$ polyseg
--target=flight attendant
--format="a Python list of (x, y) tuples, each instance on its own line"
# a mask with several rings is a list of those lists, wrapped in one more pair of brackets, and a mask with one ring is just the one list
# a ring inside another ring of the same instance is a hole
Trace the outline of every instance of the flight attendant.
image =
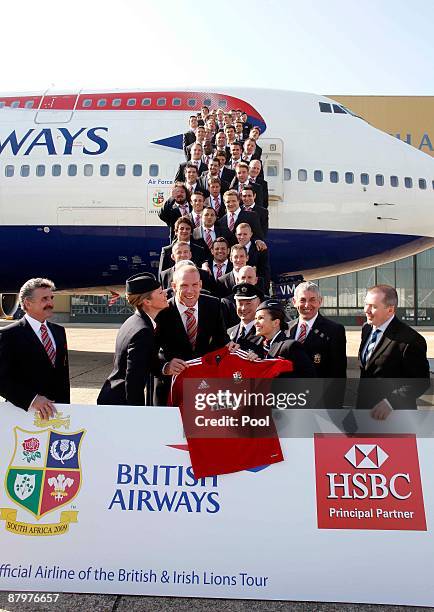
[[(145, 390), (150, 380), (151, 373), (156, 375), (159, 373), (158, 348), (154, 339), (156, 326), (155, 319), (158, 313), (168, 307), (166, 293), (153, 275), (149, 273), (143, 273), (130, 277), (126, 282), (126, 296), (129, 304), (135, 308), (135, 313), (124, 322), (117, 335), (113, 370), (103, 385), (97, 400), (97, 404), (110, 405), (149, 405), (151, 400), (145, 400)], [(153, 397), (150, 392), (147, 397)]]

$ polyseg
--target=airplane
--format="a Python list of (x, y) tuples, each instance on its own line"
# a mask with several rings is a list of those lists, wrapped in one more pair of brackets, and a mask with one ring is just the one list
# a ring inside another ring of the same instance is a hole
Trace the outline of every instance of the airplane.
[(316, 94), (260, 89), (224, 89), (224, 93), (204, 91), (54, 91), (0, 94), (0, 315), (12, 315), (17, 306), (17, 292), (21, 284), (33, 276), (45, 276), (53, 280), (60, 291), (71, 293), (107, 293), (119, 290), (128, 276), (143, 271), (156, 271), (161, 247), (168, 242), (168, 230), (156, 214), (169, 194), (178, 164), (183, 160), (182, 135), (187, 129), (189, 116), (206, 104), (212, 108), (241, 109), (247, 113), (249, 123), (260, 126), (265, 178), (269, 186), (270, 231), (267, 238), (275, 287), (298, 274), (308, 280), (359, 270), (415, 254), (434, 246), (434, 161), (430, 156), (379, 130), (328, 97)]

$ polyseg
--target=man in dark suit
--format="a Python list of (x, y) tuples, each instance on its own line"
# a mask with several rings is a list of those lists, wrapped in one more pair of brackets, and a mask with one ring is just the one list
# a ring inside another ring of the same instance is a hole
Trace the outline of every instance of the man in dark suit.
[(53, 314), (54, 294), (55, 287), (51, 280), (40, 278), (32, 278), (21, 287), (19, 295), (21, 308), (25, 313), (22, 319), (0, 329), (0, 394), (8, 401), (23, 409), (38, 412), (43, 419), (48, 419), (57, 413), (54, 403), (70, 403), (70, 390), (68, 356), (65, 329), (59, 325), (46, 322)]
[(157, 319), (159, 332), (160, 358), (162, 369), (162, 375), (158, 382), (156, 390), (156, 398), (159, 405), (166, 405), (171, 376), (179, 374), (187, 365), (186, 361), (195, 358), (222, 347), (227, 344), (229, 340), (224, 327), (219, 299), (210, 296), (200, 295), (201, 283), (198, 270), (193, 266), (185, 265), (175, 271), (172, 284), (175, 294), (169, 301), (169, 308), (161, 312)]
[[(169, 290), (172, 294), (172, 285), (174, 272), (179, 266), (180, 262), (184, 262), (188, 261), (191, 265), (195, 265), (192, 259), (190, 245), (185, 242), (176, 241), (173, 246), (171, 257), (174, 263), (172, 267), (162, 271), (161, 276), (161, 284), (164, 290)], [(199, 271), (203, 289), (209, 292), (213, 295), (217, 294), (217, 287), (215, 279), (209, 272), (204, 269), (198, 269)]]
[[(245, 265), (239, 269), (236, 275), (238, 283), (246, 283), (254, 286), (262, 295), (264, 299), (269, 299), (268, 295), (264, 294), (263, 289), (263, 284), (262, 279), (257, 276), (256, 270), (257, 269), (249, 265)], [(238, 324), (240, 320), (237, 314), (235, 299), (233, 293), (222, 298), (221, 301), (223, 316), (226, 326), (231, 327)]]
[(184, 183), (180, 182), (176, 182), (172, 189), (171, 198), (167, 199), (158, 213), (159, 218), (166, 223), (169, 228), (170, 243), (172, 242), (175, 236), (174, 227), (177, 220), (182, 216), (188, 215), (191, 211), (190, 198), (190, 194)]
[(323, 400), (322, 407), (329, 409), (342, 408), (345, 394), (347, 361), (346, 352), (346, 338), (344, 326), (333, 321), (321, 315), (319, 311), (322, 303), (322, 299), (319, 288), (314, 282), (302, 282), (295, 288), (293, 303), (299, 314), (299, 318), (289, 322), (289, 337), (298, 341), (303, 347), (313, 364), (318, 378), (330, 380), (324, 381)]
[(227, 332), (230, 339), (238, 344), (243, 348), (246, 346), (246, 341), (250, 340), (256, 335), (255, 322), (255, 316), (256, 310), (259, 305), (264, 299), (264, 293), (254, 285), (242, 282), (234, 286), (233, 291), (236, 307), (236, 312), (239, 318), (240, 323), (228, 328)]
[(196, 167), (198, 176), (207, 171), (209, 167), (203, 163), (202, 158), (203, 151), (202, 146), (198, 143), (193, 143), (191, 150), (192, 155), (190, 161), (184, 162), (179, 165), (174, 181), (177, 182), (177, 181), (184, 182), (187, 180), (187, 176), (186, 172), (192, 165)]
[[(237, 243), (236, 242), (235, 230), (240, 223), (248, 223), (252, 230), (254, 241), (259, 240), (262, 242), (264, 238), (258, 215), (253, 211), (245, 211), (240, 208), (239, 196), (236, 190), (231, 189), (224, 193), (224, 197), (223, 197), (227, 213), (219, 220), (220, 227), (227, 231), (229, 230), (233, 237), (233, 244)], [(266, 248), (263, 242), (258, 248)]]
[(230, 148), (231, 154), (230, 160), (227, 164), (229, 168), (235, 172), (238, 164), (242, 162), (242, 145), (238, 141), (233, 143), (232, 143)]
[(228, 190), (227, 184), (223, 185), (219, 178), (214, 178), (214, 177), (208, 180), (208, 187), (209, 195), (205, 202), (205, 206), (211, 206), (216, 212), (218, 220), (219, 219), (226, 214), (226, 209), (224, 204), (223, 197), (224, 193)]
[(235, 176), (235, 171), (230, 169), (226, 167), (226, 157), (222, 153), (217, 151), (213, 158), (218, 160), (220, 165), (220, 172), (219, 176), (220, 180), (224, 183), (230, 184)]
[(268, 232), (269, 224), (269, 214), (267, 209), (260, 205), (256, 203), (256, 193), (254, 189), (255, 186), (253, 184), (249, 184), (243, 187), (241, 194), (242, 209), (249, 212), (254, 211), (258, 215), (264, 237), (266, 237)]
[(183, 137), (182, 146), (187, 159), (187, 150), (186, 152), (187, 147), (195, 142), (196, 138), (195, 131), (197, 127), (197, 115), (191, 115), (189, 119), (189, 129), (185, 134), (184, 132)]
[(250, 187), (254, 191), (256, 205), (262, 206), (263, 202), (263, 194), (262, 187), (258, 184), (254, 184), (249, 181), (249, 167), (247, 163), (241, 161), (236, 167), (236, 176), (232, 181), (230, 185), (230, 189), (236, 189), (241, 199), (242, 190), (246, 187)]
[(260, 147), (256, 145), (256, 141), (252, 138), (248, 138), (244, 144), (243, 159), (246, 163), (250, 163), (251, 160), (256, 159), (261, 159), (262, 151)]
[(232, 269), (220, 277), (217, 282), (219, 295), (221, 298), (232, 294), (234, 286), (239, 282), (237, 274), (242, 267), (246, 266), (247, 262), (247, 252), (244, 246), (236, 244), (231, 247), (230, 254), (230, 261), (232, 264)]
[(249, 183), (254, 184), (261, 186), (262, 190), (262, 206), (268, 210), (269, 200), (268, 184), (266, 180), (264, 180), (263, 169), (261, 160), (252, 159), (249, 164)]
[(257, 272), (258, 276), (262, 278), (265, 285), (265, 291), (269, 294), (269, 287), (271, 278), (271, 274), (268, 249), (260, 250), (252, 239), (252, 232), (249, 223), (240, 223), (236, 228), (235, 232), (238, 243), (245, 247), (248, 257), (247, 264), (255, 267)]
[[(210, 191), (210, 182), (212, 179), (216, 179), (220, 180), (219, 175), (220, 167), (218, 159), (212, 159), (208, 166), (208, 171), (201, 175), (198, 181), (198, 188), (209, 195)], [(229, 184), (220, 181), (220, 192), (222, 196), (229, 188)]]
[(155, 342), (155, 319), (159, 312), (168, 307), (166, 293), (152, 274), (148, 273), (141, 273), (129, 278), (126, 282), (126, 294), (129, 304), (135, 308), (135, 313), (124, 322), (117, 335), (113, 370), (105, 381), (97, 399), (97, 404), (106, 405), (150, 405), (152, 401), (151, 393), (145, 395), (151, 374), (158, 375), (160, 368), (158, 357), (158, 347)]
[(228, 260), (230, 248), (228, 240), (222, 236), (218, 236), (214, 241), (211, 248), (211, 256), (202, 264), (202, 268), (210, 273), (216, 281), (224, 275), (232, 270), (232, 263)]
[(262, 149), (257, 143), (258, 140), (260, 136), (261, 131), (259, 127), (257, 126), (253, 126), (255, 127), (252, 127), (249, 134), (249, 138), (254, 140), (255, 142), (256, 147), (254, 153), (256, 154), (254, 158), (255, 159), (260, 159), (262, 155)]
[(173, 244), (177, 241), (187, 242), (190, 246), (191, 250), (191, 258), (199, 268), (206, 259), (207, 252), (206, 249), (206, 244), (201, 240), (195, 240), (191, 237), (194, 229), (193, 223), (189, 217), (180, 217), (175, 224), (175, 241), (161, 249), (158, 274), (161, 279), (161, 272), (166, 269), (171, 267), (173, 261), (171, 257)]
[(211, 251), (214, 241), (220, 237), (224, 237), (228, 242), (231, 238), (230, 233), (221, 229), (217, 221), (216, 212), (211, 206), (209, 206), (202, 209), (201, 220), (199, 227), (196, 227), (193, 232), (193, 239), (198, 241), (203, 240), (205, 243), (208, 250), (207, 257), (208, 260), (211, 255)]
[(392, 286), (382, 284), (371, 287), (367, 292), (364, 309), (367, 320), (362, 329), (362, 337), (359, 352), (360, 370), (361, 370), (357, 401), (357, 409), (370, 409), (373, 419), (385, 420), (394, 409), (417, 409), (416, 400), (429, 386), (429, 366), (426, 355), (427, 347), (425, 339), (417, 332), (399, 320), (396, 316), (398, 298), (396, 290)]
[(309, 358), (300, 343), (286, 336), (285, 331), (287, 329), (286, 316), (285, 312), (279, 301), (275, 299), (269, 299), (260, 304), (256, 311), (255, 320), (255, 324), (257, 335), (252, 341), (252, 350), (261, 358), (276, 358), (280, 357), (291, 361), (293, 365), (293, 371), (287, 376), (295, 378), (316, 377), (315, 369)]

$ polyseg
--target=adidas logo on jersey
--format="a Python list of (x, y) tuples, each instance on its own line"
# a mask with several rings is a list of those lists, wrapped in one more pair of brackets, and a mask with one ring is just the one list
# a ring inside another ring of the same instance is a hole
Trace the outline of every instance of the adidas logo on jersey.
[(198, 388), (198, 390), (202, 390), (207, 389), (209, 388), (209, 384), (204, 380), (203, 379)]

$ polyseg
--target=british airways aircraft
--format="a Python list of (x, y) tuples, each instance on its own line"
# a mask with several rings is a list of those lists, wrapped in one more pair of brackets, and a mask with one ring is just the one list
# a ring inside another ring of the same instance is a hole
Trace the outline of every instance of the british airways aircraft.
[(357, 270), (412, 255), (434, 246), (434, 160), (426, 154), (377, 129), (331, 99), (320, 95), (257, 89), (242, 89), (213, 93), (205, 91), (107, 91), (52, 92), (0, 95), (0, 314), (11, 314), (16, 307), (16, 291), (31, 276), (46, 276), (54, 280), (58, 288), (72, 293), (106, 293), (123, 285), (127, 277), (142, 270), (156, 271), (160, 250), (169, 237), (167, 228), (156, 215), (169, 193), (178, 164), (183, 161), (182, 134), (187, 128), (189, 116), (205, 104), (213, 108), (245, 110), (251, 124), (260, 126), (265, 178), (269, 185), (270, 232), (267, 239), (275, 282), (300, 273), (307, 280)]

